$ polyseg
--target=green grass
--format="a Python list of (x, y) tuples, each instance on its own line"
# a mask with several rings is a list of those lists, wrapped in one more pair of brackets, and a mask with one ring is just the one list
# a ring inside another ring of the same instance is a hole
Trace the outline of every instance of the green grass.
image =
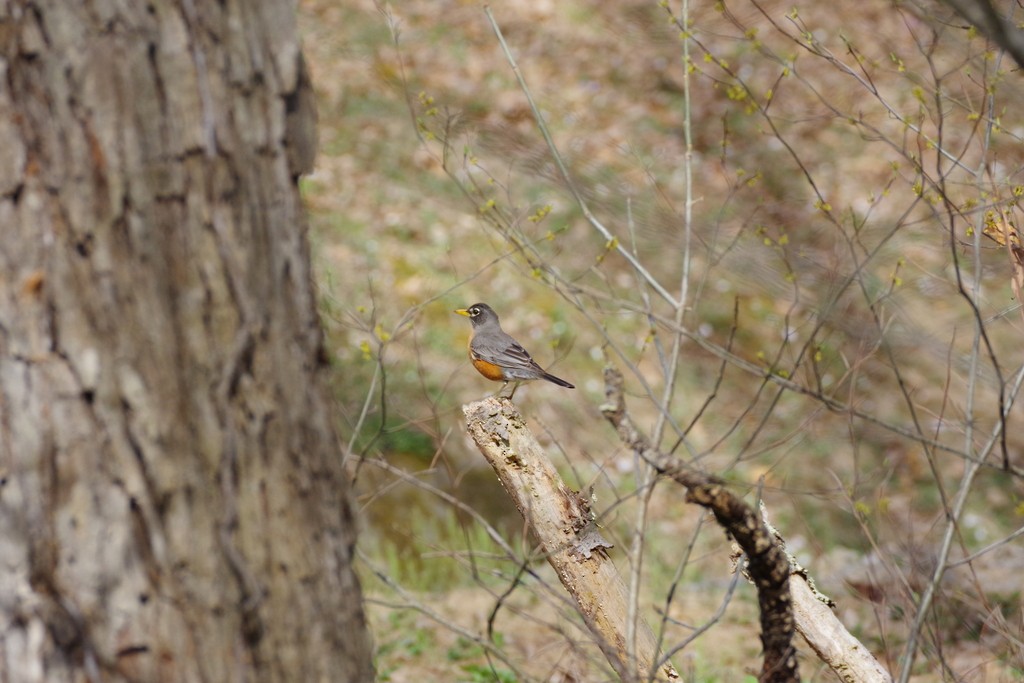
[[(485, 581), (490, 572), (502, 570), (509, 571), (509, 561), (491, 558), (500, 558), (503, 552), (480, 525), (471, 521), (461, 522), (449, 511), (430, 505), (430, 501), (415, 500), (407, 490), (398, 494), (395, 500), (404, 500), (407, 504), (397, 507), (384, 500), (380, 505), (385, 510), (381, 515), (371, 510), (372, 518), (382, 531), (364, 535), (361, 545), (372, 561), (386, 569), (388, 575), (410, 590), (428, 593), (439, 593), (455, 588), (475, 585), (475, 580), (468, 570), (469, 554), (474, 554), (474, 560)], [(367, 579), (371, 586), (376, 584), (376, 579), (368, 574)]]

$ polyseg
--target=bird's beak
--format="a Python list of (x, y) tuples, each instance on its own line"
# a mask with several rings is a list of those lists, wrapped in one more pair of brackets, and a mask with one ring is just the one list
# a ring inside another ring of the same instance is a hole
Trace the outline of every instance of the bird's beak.
[(457, 309), (453, 311), (455, 313), (463, 316), (470, 317), (470, 312), (466, 309)]

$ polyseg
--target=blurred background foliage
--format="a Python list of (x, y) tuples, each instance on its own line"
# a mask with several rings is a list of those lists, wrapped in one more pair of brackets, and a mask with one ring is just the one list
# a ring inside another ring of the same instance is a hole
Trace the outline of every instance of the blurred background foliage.
[[(492, 9), (582, 197), (616, 238), (610, 242), (590, 225), (563, 180), (480, 4), (450, 0), (378, 6), (369, 1), (299, 0), (304, 46), (319, 98), (320, 154), (315, 172), (303, 180), (343, 440), (351, 448), (363, 523), (361, 543), (382, 680), (601, 680), (607, 673), (542, 561), (533, 558), (520, 519), (463, 433), (461, 405), (497, 390), (466, 363), (467, 322), (451, 310), (485, 300), (541, 364), (578, 385), (576, 392), (537, 384), (520, 388), (515, 399), (573, 487), (595, 491), (603, 525), (629, 572), (637, 504), (647, 505), (641, 608), (673, 644), (728, 602), (715, 627), (674, 657), (687, 680), (737, 680), (758, 654), (756, 603), (749, 585), (732, 588), (727, 541), (669, 486), (645, 487), (643, 474), (600, 416), (603, 365), (610, 360), (628, 371), (632, 410), (656, 434), (660, 415), (670, 416), (659, 443), (765, 501), (790, 547), (840, 606), (839, 616), (888, 666), (895, 666), (921, 592), (934, 573), (952, 499), (964, 481), (965, 453), (978, 457), (999, 422), (1000, 396), (1013, 397), (1022, 319), (1014, 291), (1012, 244), (1024, 187), (1020, 75), (1011, 61), (940, 5), (869, 0), (860, 3), (756, 2), (698, 3), (683, 30), (675, 3), (530, 0), (501, 3)], [(916, 680), (1016, 680), (1024, 669), (1019, 582), (1024, 549), (1014, 540), (946, 573), (928, 622)], [(970, 554), (1022, 527), (1022, 478), (1005, 472), (999, 440), (971, 486), (956, 537), (954, 558)], [(630, 252), (674, 299), (685, 297), (679, 363), (669, 383), (676, 312), (618, 252)], [(1008, 416), (1005, 457), (1022, 467), (1019, 407)], [(524, 577), (486, 527), (496, 529), (534, 573)], [(831, 680), (811, 658), (803, 664), (805, 680)], [(490, 617), (498, 637), (479, 645)], [(518, 580), (528, 587), (497, 601)]]

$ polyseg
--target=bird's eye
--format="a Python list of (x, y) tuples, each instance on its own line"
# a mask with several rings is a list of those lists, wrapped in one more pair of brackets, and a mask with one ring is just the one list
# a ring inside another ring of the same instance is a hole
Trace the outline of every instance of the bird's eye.
[(476, 307), (472, 307), (469, 312), (473, 317), (478, 316), (480, 313), (480, 309)]

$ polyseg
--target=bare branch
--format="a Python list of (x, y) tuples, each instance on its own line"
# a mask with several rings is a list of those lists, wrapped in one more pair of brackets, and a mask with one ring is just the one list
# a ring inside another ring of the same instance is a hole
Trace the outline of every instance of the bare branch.
[(792, 643), (794, 626), (789, 585), (790, 564), (782, 549), (751, 507), (726, 488), (722, 482), (689, 466), (673, 456), (657, 451), (637, 428), (625, 408), (622, 374), (617, 369), (605, 368), (606, 403), (601, 407), (602, 412), (617, 430), (621, 441), (657, 471), (687, 488), (687, 500), (709, 509), (747, 555), (750, 574), (758, 590), (764, 652), (764, 660), (759, 680), (763, 683), (780, 683), (799, 680), (795, 649)]
[(587, 498), (567, 487), (510, 400), (492, 397), (463, 406), (469, 433), (498, 476), (503, 486), (539, 540), (543, 555), (555, 570), (563, 585), (576, 601), (580, 612), (611, 665), (624, 680), (680, 680), (670, 662), (657, 669), (657, 642), (651, 628), (641, 620), (637, 624), (635, 662), (630, 661), (627, 639), (628, 590), (604, 548), (612, 547), (600, 538)]
[(826, 604), (817, 598), (804, 577), (797, 574), (791, 577), (790, 583), (795, 621), (797, 629), (817, 655), (824, 662), (844, 681), (851, 683), (890, 683), (892, 678), (858, 640), (854, 638)]
[(1024, 67), (1024, 34), (1014, 21), (1004, 18), (997, 10), (989, 0), (943, 0), (962, 17), (973, 25), (988, 38), (1010, 54), (1019, 66)]

